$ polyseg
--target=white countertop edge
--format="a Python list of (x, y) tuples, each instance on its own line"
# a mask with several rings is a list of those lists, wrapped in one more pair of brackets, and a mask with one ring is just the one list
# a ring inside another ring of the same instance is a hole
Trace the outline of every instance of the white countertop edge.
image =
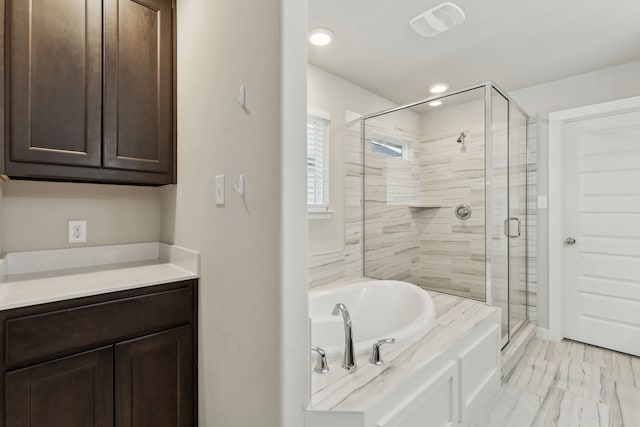
[(169, 263), (163, 263), (110, 270), (66, 275), (37, 279), (4, 283), (0, 285), (0, 310), (5, 310), (108, 293), (194, 279), (200, 277), (195, 273)]
[(0, 310), (4, 310), (107, 293), (200, 278), (200, 253), (193, 250), (160, 242), (144, 243), (11, 253), (0, 258)]

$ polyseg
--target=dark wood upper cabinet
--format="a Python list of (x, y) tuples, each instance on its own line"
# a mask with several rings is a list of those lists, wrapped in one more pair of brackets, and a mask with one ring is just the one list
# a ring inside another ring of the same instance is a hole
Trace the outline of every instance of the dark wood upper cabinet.
[(10, 28), (10, 70), (9, 91), (11, 95), (10, 112), (10, 159), (14, 161), (101, 167), (102, 77), (102, 8), (100, 2), (71, 0), (41, 0), (35, 1), (11, 0), (9, 12)]
[(113, 0), (105, 2), (104, 111), (104, 167), (110, 168), (169, 173), (171, 165), (172, 127), (172, 16), (171, 2), (164, 0)]
[(175, 182), (175, 124), (174, 119), (175, 27), (174, 0), (6, 0), (3, 35), (6, 41), (0, 48), (5, 49), (4, 56), (5, 87), (4, 120), (4, 160), (0, 172), (13, 178), (62, 180), (160, 185)]

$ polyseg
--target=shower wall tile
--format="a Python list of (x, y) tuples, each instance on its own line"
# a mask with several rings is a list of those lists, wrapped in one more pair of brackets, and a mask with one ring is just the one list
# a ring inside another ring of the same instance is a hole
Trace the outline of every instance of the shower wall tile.
[(332, 282), (345, 277), (345, 266), (346, 260), (345, 255), (345, 251), (341, 250), (342, 251), (336, 251), (321, 253), (317, 253), (310, 255), (308, 259), (309, 269), (309, 286), (312, 287)]
[(365, 154), (367, 167), (365, 176), (364, 195), (365, 204), (364, 215), (367, 224), (364, 239), (364, 276), (382, 279), (401, 280), (415, 283), (419, 281), (420, 268), (419, 263), (420, 258), (419, 223), (415, 221), (416, 211), (410, 207), (419, 203), (420, 159), (418, 136), (404, 129), (396, 127), (392, 122), (381, 120), (374, 120), (368, 123), (365, 139), (365, 147), (369, 147), (371, 134), (391, 135), (408, 143), (409, 153), (406, 159), (396, 159), (383, 157), (372, 153), (368, 150)]
[[(484, 131), (482, 126), (466, 129), (465, 145), (456, 142), (460, 130), (447, 134), (440, 134), (436, 137), (424, 136), (420, 145), (420, 200), (425, 203), (435, 205), (439, 208), (423, 210), (417, 218), (418, 223), (420, 248), (420, 275), (418, 284), (423, 288), (480, 300), (485, 300), (485, 218), (484, 171), (485, 167), (484, 154)], [(461, 204), (469, 205), (472, 211), (471, 217), (467, 221), (459, 220), (455, 215), (455, 207)]]

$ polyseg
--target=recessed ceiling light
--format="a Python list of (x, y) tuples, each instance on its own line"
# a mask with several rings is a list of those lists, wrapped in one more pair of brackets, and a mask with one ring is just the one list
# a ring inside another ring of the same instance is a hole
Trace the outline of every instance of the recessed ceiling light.
[(333, 41), (334, 36), (333, 32), (328, 29), (324, 28), (315, 28), (308, 32), (308, 39), (311, 44), (317, 46), (325, 46), (329, 44)]
[(428, 105), (432, 107), (437, 107), (441, 105), (442, 105), (442, 101), (438, 100), (434, 100), (436, 101), (430, 101)]
[(445, 92), (449, 87), (449, 84), (445, 83), (438, 83), (434, 84), (429, 87), (429, 91), (432, 93), (437, 94)]

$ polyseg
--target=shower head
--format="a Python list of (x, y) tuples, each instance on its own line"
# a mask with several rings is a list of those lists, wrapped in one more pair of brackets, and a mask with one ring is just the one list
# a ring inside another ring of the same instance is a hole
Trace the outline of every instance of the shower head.
[(462, 132), (459, 136), (457, 140), (457, 143), (461, 143), (464, 144), (466, 135), (465, 132)]

